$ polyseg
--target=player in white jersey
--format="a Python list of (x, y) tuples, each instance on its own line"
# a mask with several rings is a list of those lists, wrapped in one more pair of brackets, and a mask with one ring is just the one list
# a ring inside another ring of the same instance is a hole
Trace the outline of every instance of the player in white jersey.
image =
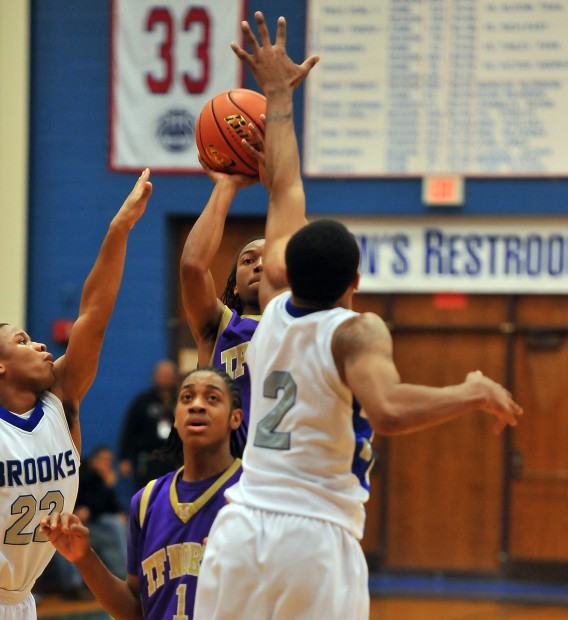
[[(372, 433), (368, 420), (361, 413), (348, 386), (342, 381), (330, 352), (332, 337), (339, 326), (357, 314), (343, 307), (321, 312), (294, 306), (288, 293), (278, 297), (268, 305), (248, 351), (248, 363), (255, 371), (251, 405), (256, 417), (250, 435), (253, 446), (247, 453), (247, 477), (244, 483), (228, 493), (228, 497), (233, 501), (273, 511), (281, 511), (330, 521), (346, 529), (359, 539), (363, 535), (364, 517), (362, 505), (368, 498), (367, 470), (373, 462)], [(352, 470), (361, 460), (364, 466), (360, 477)]]
[(0, 506), (0, 617), (4, 620), (26, 620), (36, 618), (35, 604), (31, 591), (36, 580), (48, 564), (55, 551), (47, 536), (39, 531), (40, 521), (62, 511), (72, 512), (77, 494), (81, 438), (79, 420), (79, 406), (95, 377), (105, 330), (112, 313), (122, 278), (129, 232), (143, 213), (152, 190), (147, 168), (111, 222), (94, 265), (84, 284), (78, 317), (72, 328), (65, 354), (55, 361), (42, 343), (32, 341), (26, 332), (11, 323), (0, 323)]
[[(357, 458), (364, 460), (369, 446), (360, 440), (361, 422), (367, 420), (376, 432), (386, 434), (409, 432), (482, 410), (496, 416), (496, 431), (516, 422), (522, 411), (506, 390), (478, 372), (470, 373), (462, 384), (441, 388), (402, 384), (392, 358), (392, 343), (387, 327), (377, 315), (350, 312), (352, 298), (358, 284), (359, 251), (355, 238), (339, 223), (322, 219), (306, 226), (304, 197), (293, 118), (292, 94), (319, 59), (313, 56), (297, 66), (285, 52), (286, 29), (284, 18), (279, 18), (276, 44), (272, 45), (262, 13), (255, 14), (261, 44), (244, 21), (242, 28), (252, 53), (232, 43), (233, 50), (250, 68), (267, 98), (265, 150), (270, 194), (260, 298), (265, 310), (248, 350), (251, 385), (250, 427), (240, 482), (225, 493), (231, 503), (220, 511), (210, 533), (199, 576), (195, 620), (290, 620), (362, 620), (369, 617), (369, 600), (366, 563), (358, 541), (363, 527), (363, 503), (367, 496), (364, 477), (353, 471)], [(358, 416), (358, 402), (365, 413)]]

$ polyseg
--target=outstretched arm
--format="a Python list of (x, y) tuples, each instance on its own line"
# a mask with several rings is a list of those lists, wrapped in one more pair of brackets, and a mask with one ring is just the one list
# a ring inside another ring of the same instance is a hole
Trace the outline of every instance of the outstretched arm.
[(381, 319), (373, 314), (365, 314), (352, 318), (337, 329), (332, 342), (332, 349), (337, 367), (343, 380), (350, 388), (367, 415), (369, 421), (377, 433), (388, 435), (408, 433), (437, 425), (457, 417), (477, 411), (482, 411), (495, 416), (494, 432), (499, 433), (508, 425), (515, 426), (522, 410), (514, 401), (507, 390), (478, 371), (470, 372), (463, 383), (444, 387), (434, 387), (402, 383), (392, 358), (392, 340), (387, 328)]
[(76, 565), (80, 572), (86, 584), (104, 609), (117, 620), (142, 620), (143, 616), (140, 601), (138, 578), (133, 575), (128, 575), (127, 581), (123, 581), (111, 573), (91, 547), (89, 531), (74, 514), (65, 513), (59, 514), (56, 513), (42, 520), (40, 529), (48, 538), (61, 555)]
[(208, 364), (211, 356), (216, 334), (224, 309), (222, 302), (218, 299), (210, 266), (220, 248), (226, 219), (231, 203), (239, 190), (258, 181), (258, 178), (244, 175), (232, 175), (215, 171), (208, 167), (203, 160), (200, 160), (207, 174), (215, 184), (209, 200), (187, 237), (182, 253), (180, 264), (180, 276), (183, 305), (187, 320), (198, 349), (198, 360), (200, 364)]
[(287, 287), (284, 253), (289, 238), (300, 228), (306, 224), (305, 209), (305, 198), (300, 168), (300, 161), (293, 117), (293, 92), (319, 60), (318, 56), (311, 56), (300, 65), (295, 64), (286, 54), (286, 23), (283, 17), (279, 17), (275, 44), (271, 43), (269, 33), (262, 12), (255, 12), (260, 44), (247, 22), (242, 22), (242, 30), (251, 49), (249, 54), (234, 42), (230, 45), (239, 58), (248, 65), (267, 99), (267, 107), (265, 131), (265, 158), (270, 197), (266, 228), (266, 241), (263, 260), (264, 276), (261, 280), (260, 289), (261, 309), (278, 292)]
[(144, 212), (152, 191), (152, 185), (149, 181), (150, 171), (146, 168), (137, 181), (133, 189), (111, 222), (95, 263), (83, 287), (78, 318), (72, 328), (66, 353), (56, 361), (54, 369), (55, 379), (52, 390), (62, 401), (69, 420), (72, 436), (78, 450), (80, 450), (79, 405), (95, 378), (105, 331), (113, 311), (122, 279), (129, 233)]

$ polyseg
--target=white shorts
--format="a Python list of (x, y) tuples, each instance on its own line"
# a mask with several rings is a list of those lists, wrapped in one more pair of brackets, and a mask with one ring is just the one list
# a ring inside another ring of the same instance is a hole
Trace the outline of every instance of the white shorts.
[(36, 620), (37, 618), (36, 604), (32, 594), (30, 593), (25, 599), (17, 603), (9, 604), (4, 604), (0, 603), (0, 620)]
[(295, 515), (262, 511), (233, 503), (221, 508), (210, 532), (199, 574), (194, 615), (194, 620), (315, 620), (369, 620), (368, 568), (360, 544), (349, 532), (329, 522)]

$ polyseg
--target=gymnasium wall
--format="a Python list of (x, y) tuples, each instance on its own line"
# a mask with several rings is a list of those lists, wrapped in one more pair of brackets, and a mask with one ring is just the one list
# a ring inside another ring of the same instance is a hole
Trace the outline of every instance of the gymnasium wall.
[[(92, 265), (111, 218), (136, 181), (136, 174), (111, 172), (108, 167), (110, 63), (110, 0), (31, 0), (31, 33), (29, 226), (27, 327), (34, 339), (44, 341), (56, 356), (64, 351), (51, 339), (53, 321), (77, 316), (82, 284)], [(171, 224), (175, 217), (195, 217), (208, 199), (212, 184), (204, 175), (155, 175), (152, 179), (155, 188), (147, 212), (131, 234), (122, 289), (105, 340), (98, 376), (82, 408), (82, 424), (85, 452), (101, 441), (114, 444), (126, 405), (133, 394), (148, 383), (153, 362), (168, 355), (175, 308), (172, 258), (175, 254)], [(358, 214), (382, 216), (428, 216), (432, 210), (421, 203), (421, 180), (355, 180), (308, 179), (305, 183), (309, 214)], [(467, 180), (466, 202), (453, 217), (487, 215), (505, 218), (516, 215), (560, 215), (568, 211), (568, 180), (477, 180)], [(305, 1), (259, 0), (248, 3), (249, 18), (256, 9), (262, 9), (272, 27), (280, 13), (286, 15), (289, 26), (288, 53), (298, 61), (304, 58)], [(244, 189), (237, 197), (231, 214), (238, 217), (264, 215), (267, 201), (260, 187)], [(302, 90), (296, 93), (297, 126), (301, 149)], [(257, 88), (251, 76), (247, 74), (245, 87)]]
[(10, 322), (25, 326), (26, 252), (27, 230), (28, 148), (29, 56), (29, 0), (18, 2), (0, 2), (0, 186), (2, 190), (0, 201), (0, 284), (0, 322)]

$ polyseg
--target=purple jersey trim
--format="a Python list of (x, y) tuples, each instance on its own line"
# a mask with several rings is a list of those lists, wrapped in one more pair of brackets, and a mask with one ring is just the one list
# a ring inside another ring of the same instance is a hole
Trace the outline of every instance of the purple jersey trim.
[[(181, 607), (188, 620), (193, 619), (193, 609), (199, 569), (204, 548), (203, 541), (207, 537), (216, 514), (226, 503), (224, 493), (226, 489), (236, 483), (241, 473), (240, 467), (185, 524), (177, 515), (171, 500), (171, 485), (177, 472), (172, 472), (158, 479), (150, 495), (142, 526), (139, 521), (140, 505), (143, 489), (137, 492), (131, 500), (128, 540), (127, 573), (138, 576), (142, 607), (146, 620), (161, 620), (175, 617)], [(201, 482), (177, 481), (176, 490), (179, 501), (188, 503), (197, 501), (225, 472)]]
[(248, 366), (244, 361), (247, 347), (258, 325), (260, 315), (247, 315), (239, 316), (235, 310), (225, 307), (215, 344), (211, 361), (211, 365), (222, 369), (238, 383), (242, 398), (243, 420), (240, 427), (233, 434), (231, 443), (234, 456), (241, 456), (245, 445), (248, 432), (250, 401), (250, 378)]

